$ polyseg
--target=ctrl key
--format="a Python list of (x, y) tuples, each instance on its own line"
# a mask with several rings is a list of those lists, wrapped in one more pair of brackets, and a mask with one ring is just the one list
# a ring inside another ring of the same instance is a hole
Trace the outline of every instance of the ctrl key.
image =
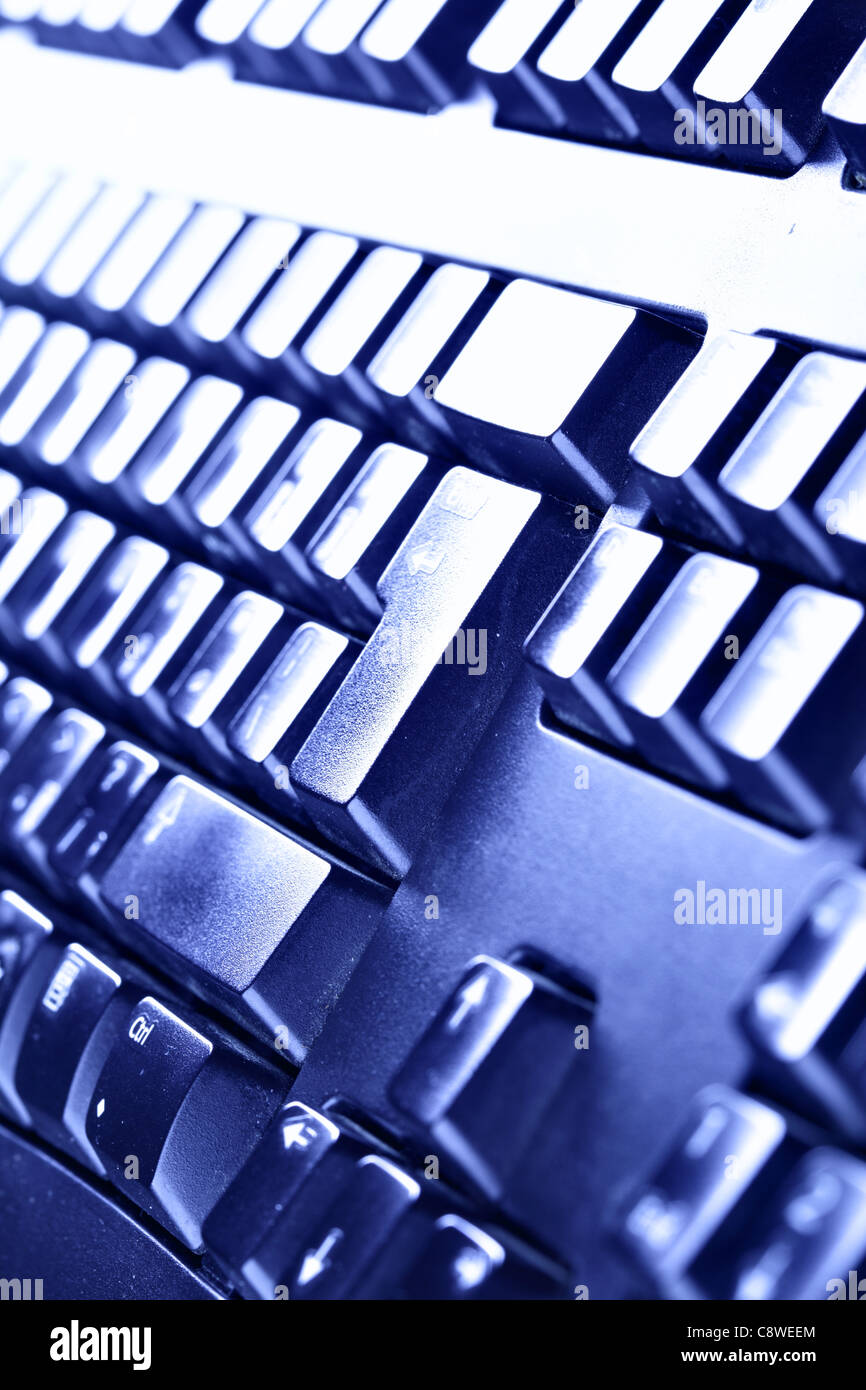
[(201, 1248), (201, 1223), (239, 1171), (283, 1097), (285, 1080), (250, 1058), (206, 1037), (194, 1026), (148, 995), (134, 1004), (94, 1086), (86, 1123), (87, 1136), (116, 1186), (194, 1250)]

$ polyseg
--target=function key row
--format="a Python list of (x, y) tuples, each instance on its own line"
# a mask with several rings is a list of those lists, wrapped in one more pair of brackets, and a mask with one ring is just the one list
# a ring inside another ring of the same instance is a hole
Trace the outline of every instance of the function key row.
[(26, 676), (4, 673), (0, 694), (0, 816), (6, 858), (38, 880), (58, 900), (75, 903), (76, 910), (251, 1031), (258, 1033), (285, 1058), (299, 1065), (375, 929), (389, 895), (370, 880), (280, 830), (184, 773), (175, 761), (121, 736), (117, 730), (73, 706), (59, 704), (48, 690)]
[(42, 42), (181, 66), (195, 57), (227, 55), (240, 78), (424, 111), (464, 98), (480, 85), (495, 99), (502, 124), (596, 142), (615, 143), (691, 159), (722, 158), (737, 167), (786, 174), (803, 163), (824, 130), (823, 101), (833, 87), (824, 110), (845, 147), (861, 160), (863, 121), (856, 100), (859, 54), (848, 73), (841, 75), (866, 34), (866, 21), (856, 0), (582, 0), (576, 7), (572, 0), (214, 0), (152, 4), (136, 0), (0, 0), (0, 19), (31, 22)]
[[(189, 367), (217, 375), (222, 385), (208, 387), (218, 425), (238, 406), (237, 378), (304, 407), (325, 404), (340, 420), (425, 451), (465, 459), (497, 475), (602, 509), (611, 502), (628, 469), (628, 447), (695, 356), (700, 337), (649, 312), (523, 279), (505, 282), (482, 270), (275, 219), (256, 217), (171, 196), (143, 195), (29, 168), (8, 170), (0, 186), (0, 293), (19, 306), (0, 333), (0, 386), (41, 353), (49, 358), (29, 399), (43, 408), (78, 365), (87, 376), (93, 414), (111, 398), (109, 418), (143, 392), (153, 411), (166, 410), (188, 383)], [(127, 431), (127, 448), (141, 448), (150, 419), (143, 404), (141, 424)], [(75, 325), (43, 324), (60, 316)]]
[(630, 452), (636, 476), (662, 526), (718, 548), (787, 567), (818, 582), (866, 594), (866, 362), (823, 351), (799, 352), (772, 338), (728, 332), (710, 336), (669, 395), (634, 442)]
[(519, 647), (572, 565), (578, 542), (566, 511), (532, 493), (459, 467), (450, 469), (418, 499), (392, 456), (386, 482), (399, 500), (407, 496), (416, 508), (387, 546), (377, 534), (357, 553), (358, 497), (369, 503), (374, 522), (385, 522), (388, 491), (370, 485), (369, 469), (333, 524), (335, 539), (345, 517), (350, 535), (330, 550), (334, 583), (349, 595), (363, 594), (373, 619), (370, 640), (362, 642), (146, 540), (89, 511), (71, 511), (58, 495), (0, 472), (0, 640), (24, 660), (65, 681), (85, 699), (230, 785), (250, 790), (292, 823), (313, 823), (326, 838), (391, 877), (402, 877), (520, 664)]
[(525, 645), (525, 654), (558, 718), (567, 725), (644, 759), (650, 766), (712, 791), (733, 795), (741, 806), (795, 831), (808, 832), (839, 822), (851, 828), (862, 823), (866, 730), (858, 697), (866, 637), (863, 605), (855, 599), (761, 573), (755, 566), (679, 545), (642, 530), (611, 523), (600, 532)]

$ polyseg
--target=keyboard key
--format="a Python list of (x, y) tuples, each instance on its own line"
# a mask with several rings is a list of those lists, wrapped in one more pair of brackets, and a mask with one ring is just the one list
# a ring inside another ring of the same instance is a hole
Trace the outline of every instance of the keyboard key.
[(839, 462), (866, 427), (866, 364), (818, 352), (809, 354), (799, 362), (719, 475), (719, 488), (743, 532), (747, 549), (761, 558), (789, 564), (795, 571), (838, 584), (843, 573), (824, 528), (816, 525), (813, 515), (814, 500), (835, 460)]
[(866, 1132), (866, 1062), (863, 1006), (866, 995), (866, 878), (853, 870), (834, 878), (816, 893), (804, 920), (772, 966), (754, 987), (740, 1015), (764, 1069), (785, 1092), (808, 1097), (822, 1119), (828, 1118), (858, 1141)]
[(237, 415), (243, 399), (242, 389), (235, 383), (206, 374), (193, 380), (159, 423), (128, 469), (118, 476), (116, 486), (127, 497), (130, 507), (138, 514), (158, 524), (163, 534), (171, 532), (182, 542), (188, 516), (179, 497), (182, 488), (207, 451), (220, 440), (221, 434)]
[(201, 56), (201, 47), (196, 39), (191, 19), (197, 5), (190, 5), (188, 0), (133, 0), (124, 10), (117, 28), (118, 43), (124, 55), (136, 61), (157, 63), (179, 68)]
[(65, 883), (74, 884), (92, 900), (96, 898), (94, 886), (98, 858), (127, 828), (130, 814), (139, 804), (139, 798), (160, 769), (157, 757), (133, 744), (121, 740), (96, 755), (78, 781), (75, 795), (68, 791), (56, 812), (51, 832), (52, 846), (49, 856), (51, 866)]
[(231, 1182), (264, 1131), (281, 1098), (284, 1080), (249, 1058), (205, 1037), (196, 1027), (151, 996), (143, 996), (128, 1010), (123, 1028), (112, 1047), (95, 1084), (87, 1114), (86, 1133), (115, 1185), (193, 1249), (201, 1248), (201, 1222)]
[(6, 843), (37, 876), (52, 885), (53, 879), (48, 864), (49, 837), (45, 832), (45, 825), (50, 813), (106, 735), (104, 726), (95, 718), (79, 710), (67, 709), (44, 721), (6, 769), (0, 789), (0, 821)]
[(253, 370), (272, 372), (276, 366), (285, 371), (292, 388), (315, 395), (320, 385), (300, 351), (304, 342), (316, 328), (362, 261), (363, 254), (356, 238), (331, 232), (314, 232), (285, 256), (279, 275), (239, 331), (239, 350), (242, 362)]
[(735, 1282), (728, 1296), (732, 1300), (798, 1301), (861, 1297), (858, 1273), (848, 1274), (862, 1268), (862, 1257), (866, 1249), (866, 1166), (850, 1155), (829, 1149), (816, 1149), (801, 1160), (785, 1187), (762, 1215), (760, 1240), (753, 1240), (735, 1272)]
[(640, 133), (637, 120), (612, 79), (612, 74), (632, 41), (658, 6), (658, 0), (581, 0), (580, 5), (563, 7), (566, 18), (545, 44), (541, 43), (532, 82), (543, 87), (546, 100), (557, 114), (556, 124), (562, 124), (569, 133), (587, 139), (636, 143)]
[(525, 280), (514, 280), (504, 290), (434, 392), (434, 399), (446, 412), (448, 423), (471, 456), (497, 473), (604, 510), (609, 505), (626, 472), (628, 446), (688, 360), (679, 330), (637, 310)]
[(312, 77), (299, 52), (299, 38), (308, 21), (321, 4), (321, 0), (267, 0), (251, 22), (240, 46), (241, 61), (255, 76), (269, 84), (307, 89), (312, 87)]
[(634, 741), (626, 720), (606, 688), (609, 672), (631, 637), (648, 616), (674, 576), (677, 555), (656, 536), (614, 524), (597, 535), (574, 572), (526, 642), (525, 655), (558, 717), (567, 725), (628, 748)]
[[(6, 500), (0, 523), (0, 604), (5, 603), (11, 591), (67, 515), (68, 509), (66, 503), (54, 493), (38, 488), (27, 488), (13, 497), (8, 486), (4, 489)], [(0, 607), (0, 619), (3, 612)]]
[(135, 295), (131, 307), (136, 329), (154, 335), (175, 329), (177, 322), (189, 303), (244, 225), (244, 216), (238, 209), (226, 206), (204, 205), (196, 208), (169, 248)]
[(139, 362), (85, 437), (71, 461), (71, 471), (79, 488), (99, 496), (109, 486), (115, 499), (114, 487), (191, 378), (189, 369), (175, 362), (158, 357)]
[(227, 746), (242, 760), (243, 775), (265, 801), (296, 821), (306, 819), (288, 776), (289, 767), (362, 648), (358, 643), (315, 622), (305, 622), (296, 628), (281, 652), (227, 726)]
[(497, 119), (500, 124), (544, 131), (559, 128), (564, 122), (564, 113), (544, 81), (539, 78), (536, 60), (548, 41), (560, 28), (572, 9), (571, 4), (558, 0), (503, 0), (468, 49), (468, 62), (497, 101)]
[(732, 1216), (738, 1217), (746, 1206), (754, 1219), (755, 1207), (747, 1201), (756, 1178), (765, 1192), (770, 1184), (770, 1174), (776, 1174), (786, 1132), (784, 1119), (768, 1107), (719, 1085), (705, 1089), (695, 1100), (690, 1117), (664, 1161), (642, 1187), (624, 1218), (624, 1239), (666, 1298), (714, 1297), (700, 1279), (708, 1265), (713, 1277), (723, 1282), (723, 1269), (706, 1259), (707, 1249), (715, 1240), (730, 1261), (737, 1251), (726, 1231)]
[(289, 1222), (279, 1221), (243, 1267), (244, 1277), (260, 1299), (274, 1299), (278, 1289), (287, 1289), (289, 1300), (341, 1300), (361, 1291), (364, 1273), (420, 1196), (420, 1186), (414, 1179), (377, 1154), (360, 1158), (350, 1179), (319, 1223), (309, 1228), (289, 1209)]
[[(479, 734), (504, 671), (506, 632), (531, 624), (542, 599), (537, 587), (557, 584), (566, 543), (540, 557), (558, 528), (553, 517), (535, 529), (530, 523), (539, 503), (537, 495), (485, 478), (464, 468), (448, 472), (381, 577), (377, 589), (384, 606), (383, 619), (291, 767), (292, 780), (310, 816), (326, 835), (392, 875), (403, 875), (416, 848)], [(470, 673), (485, 667), (484, 691)], [(424, 797), (416, 796), (415, 777), (423, 778)], [(509, 555), (520, 537), (519, 555)], [(497, 634), (487, 649), (487, 632)], [(509, 593), (506, 613), (501, 594)]]
[(43, 413), (80, 362), (90, 346), (88, 334), (72, 324), (56, 323), (48, 326), (37, 344), (0, 393), (0, 445), (9, 448), (20, 447)]
[(50, 693), (35, 682), (25, 677), (13, 677), (0, 686), (0, 774), (5, 772), (11, 759), (22, 748), (53, 703)]
[(631, 458), (659, 519), (667, 526), (706, 541), (722, 549), (742, 549), (745, 540), (742, 529), (724, 495), (716, 486), (719, 473), (776, 393), (796, 361), (794, 353), (774, 339), (731, 332), (708, 335), (700, 351), (632, 445)]
[(209, 1216), (204, 1226), (205, 1244), (232, 1277), (237, 1279), (245, 1262), (265, 1237), (281, 1210), (288, 1208), (305, 1182), (331, 1152), (340, 1137), (340, 1130), (333, 1120), (299, 1102), (289, 1102), (280, 1109), (260, 1142), (228, 1191)]
[(263, 571), (277, 590), (306, 603), (321, 604), (318, 578), (311, 569), (306, 554), (308, 545), (334, 511), (352, 479), (358, 474), (366, 455), (365, 439), (360, 430), (333, 419), (318, 419), (308, 428), (243, 516), (244, 550), (250, 554), (257, 571)]
[(94, 341), (49, 404), (21, 446), (31, 465), (48, 475), (60, 466), (67, 467), (86, 433), (93, 426), (116, 391), (124, 383), (130, 381), (136, 359), (134, 351), (123, 343), (103, 339)]
[(580, 1055), (575, 1044), (576, 1025), (587, 1024), (589, 1015), (575, 997), (537, 975), (482, 955), (471, 963), (466, 976), (425, 1033), (391, 1087), (391, 1098), (443, 1153), (442, 1172), (447, 1177), (446, 1160), (490, 1198), (501, 1199), (511, 1175), (542, 1125), (544, 1113), (566, 1081), (576, 1084), (570, 1069)]
[(35, 655), (42, 665), (60, 671), (68, 667), (68, 657), (62, 638), (56, 628), (58, 621), (97, 561), (114, 539), (117, 530), (112, 523), (90, 512), (75, 512), (64, 520), (47, 539), (5, 602), (0, 627), (8, 642), (27, 651), (32, 660)]
[(6, 249), (0, 260), (0, 283), (19, 292), (29, 290), (44, 272), (48, 264), (93, 202), (99, 190), (98, 184), (88, 176), (68, 175), (57, 182)]
[[(17, 984), (36, 952), (51, 936), (53, 929), (52, 922), (18, 894), (4, 889), (0, 894), (0, 1036), (2, 1036), (2, 1020)], [(17, 1106), (13, 1112), (20, 1118), (22, 1112)]]
[(172, 673), (196, 648), (210, 627), (217, 610), (216, 604), (225, 582), (212, 571), (190, 562), (175, 566), (141, 607), (129, 625), (133, 630), (126, 633), (115, 652), (111, 673), (124, 703), (135, 702), (136, 721), (164, 735), (173, 728), (168, 711), (165, 672)]
[[(100, 1173), (105, 1172), (83, 1129), (87, 1108), (105, 1056), (104, 1048), (92, 1046), (92, 1034), (120, 988), (121, 978), (117, 972), (80, 943), (56, 944), (42, 952), (18, 987), (0, 1038), (0, 1080), (8, 1099), (15, 1100), (42, 1137)], [(119, 1022), (122, 1013), (115, 1007), (113, 1018)]]
[(367, 367), (367, 381), (373, 388), (390, 427), (424, 450), (441, 446), (443, 435), (443, 415), (432, 403), (433, 391), (477, 327), (498, 291), (487, 272), (452, 263), (438, 266)]
[(244, 363), (244, 352), (237, 345), (247, 319), (279, 276), (281, 262), (285, 261), (301, 234), (301, 229), (293, 223), (271, 218), (256, 218), (250, 222), (237, 237), (177, 323), (177, 331), (186, 345), (207, 361), (226, 363), (226, 353)]
[(319, 596), (340, 623), (355, 631), (368, 631), (383, 615), (383, 603), (378, 587), (380, 577), (442, 476), (424, 455), (401, 446), (386, 444), (375, 450), (353, 478), (348, 489), (307, 545), (304, 558)]
[(378, 414), (378, 403), (367, 385), (366, 369), (423, 286), (429, 272), (420, 254), (382, 245), (368, 254), (338, 297), (304, 343), (302, 353), (307, 370), (313, 373), (318, 391), (332, 404), (341, 404), (348, 417), (363, 420), (367, 413)]
[(141, 940), (143, 933), (192, 982), (212, 992), (229, 1009), (250, 1021), (249, 1010), (295, 1061), (302, 1058), (372, 930), (378, 896), (359, 877), (341, 869), (239, 807), (183, 776), (171, 779), (102, 876), (101, 896), (122, 917), (133, 894), (136, 904), (135, 934)]
[(720, 143), (702, 108), (697, 108), (692, 93), (693, 80), (743, 11), (743, 0), (663, 0), (613, 69), (612, 79), (618, 98), (631, 112), (642, 143), (653, 150), (695, 158), (717, 154)]
[(110, 184), (104, 187), (60, 246), (41, 274), (36, 289), (42, 299), (62, 312), (67, 301), (78, 297), (105, 257), (144, 206), (145, 194), (133, 188)]
[(387, 0), (363, 32), (359, 45), (359, 57), (377, 98), (424, 111), (432, 106), (441, 107), (466, 95), (473, 75), (463, 59), (467, 46), (491, 16), (500, 0), (419, 0)]
[(557, 1299), (565, 1297), (565, 1290), (548, 1272), (526, 1258), (510, 1243), (506, 1245), (485, 1230), (458, 1215), (450, 1213), (437, 1219), (426, 1244), (415, 1263), (395, 1289), (387, 1289), (382, 1296), (431, 1301)]
[(104, 555), (59, 617), (55, 628), (76, 678), (93, 693), (95, 688), (114, 694), (110, 671), (110, 662), (117, 640), (127, 633), (129, 619), (168, 563), (169, 553), (164, 548), (139, 536), (130, 536), (121, 540)]
[(370, 87), (370, 79), (358, 57), (358, 41), (367, 23), (381, 6), (383, 0), (325, 0), (304, 28), (299, 45), (299, 59), (310, 72), (317, 90), (344, 98), (366, 100), (375, 99), (376, 95)]
[(836, 817), (851, 814), (853, 775), (866, 750), (862, 745), (856, 690), (863, 657), (861, 651), (863, 607), (856, 601), (803, 585), (788, 590), (702, 714), (701, 726), (728, 766), (734, 783), (745, 804), (795, 829), (809, 830), (828, 825)]
[(225, 740), (225, 728), (243, 697), (242, 690), (247, 689), (278, 648), (284, 611), (278, 602), (245, 590), (229, 602), (201, 645), (194, 651), (185, 667), (172, 683), (168, 693), (170, 716), (181, 725), (187, 742), (198, 751), (199, 760), (220, 766), (222, 758), (228, 760), (228, 750)]
[(694, 96), (719, 111), (727, 133), (726, 158), (741, 167), (784, 173), (799, 168), (813, 148), (823, 130), (822, 100), (864, 38), (863, 8), (851, 0), (753, 0), (694, 81)]
[(844, 585), (860, 595), (866, 591), (866, 552), (863, 547), (866, 542), (866, 434), (863, 435), (815, 502), (812, 512), (812, 523), (827, 535), (834, 566), (834, 573), (841, 572)]
[(153, 195), (147, 199), (95, 270), (85, 286), (79, 300), (82, 311), (87, 313), (90, 322), (111, 329), (112, 316), (128, 310), (137, 292), (193, 212), (193, 205), (188, 199), (174, 195)]
[(823, 105), (823, 114), (834, 132), (850, 162), (850, 172), (856, 184), (861, 185), (866, 178), (866, 104), (863, 99), (866, 86), (866, 42), (857, 52), (828, 95)]
[(297, 407), (271, 397), (258, 397), (249, 403), (233, 421), (216, 446), (210, 450), (182, 488), (180, 498), (189, 526), (200, 542), (218, 558), (230, 556), (238, 563), (256, 566), (256, 556), (243, 523), (244, 510), (278, 468), (301, 417)]

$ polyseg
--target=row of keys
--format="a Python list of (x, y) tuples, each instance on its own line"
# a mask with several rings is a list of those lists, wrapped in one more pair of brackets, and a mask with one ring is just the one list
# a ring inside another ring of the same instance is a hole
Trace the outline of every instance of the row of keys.
[[(137, 450), (178, 397), (189, 397), (189, 370), (162, 356), (178, 354), (220, 378), (206, 380), (215, 433), (240, 409), (238, 374), (302, 405), (324, 399), (343, 421), (392, 433), (414, 448), (467, 458), (499, 476), (603, 509), (611, 502), (628, 468), (628, 447), (701, 346), (698, 336), (648, 312), (520, 278), (504, 285), (487, 272), (388, 246), (369, 247), (353, 237), (268, 218), (245, 219), (234, 209), (136, 193), (27, 167), (9, 171), (0, 186), (0, 290), (31, 309), (14, 308), (0, 334), (0, 386), (41, 368), (27, 395), (30, 412), (81, 376), (88, 382), (88, 409), (116, 422), (133, 412), (123, 448)], [(112, 450), (95, 465), (106, 482), (118, 466)], [(43, 324), (40, 315), (75, 317), (77, 324)], [(21, 425), (14, 414), (0, 441)], [(139, 361), (134, 361), (126, 338), (139, 344)]]
[(482, 1228), (447, 1206), (448, 1198), (438, 1193), (439, 1183), (417, 1179), (331, 1112), (323, 1114), (298, 1101), (284, 1105), (255, 1152), (205, 1224), (205, 1243), (245, 1297), (267, 1300), (408, 1299), (455, 1299), (565, 1298), (565, 1287), (554, 1269), (515, 1239)]
[(719, 1085), (702, 1092), (671, 1151), (633, 1200), (623, 1222), (623, 1237), (662, 1295), (670, 1298), (732, 1300), (806, 1300), (848, 1297), (849, 1272), (861, 1268), (866, 1249), (866, 1164), (844, 1152), (828, 1148), (808, 1148), (791, 1132), (782, 1115), (771, 1107)]
[(864, 656), (864, 609), (859, 601), (804, 584), (788, 587), (747, 564), (687, 548), (641, 530), (613, 524), (600, 532), (526, 644), (525, 653), (556, 714), (565, 724), (644, 758), (651, 766), (717, 792), (733, 792), (745, 808), (803, 832), (863, 816), (862, 760), (866, 754), (866, 734), (858, 694)]
[(129, 740), (116, 738), (99, 720), (73, 707), (58, 708), (45, 688), (25, 676), (10, 676), (0, 687), (0, 820), (6, 853), (16, 865), (25, 865), (56, 897), (69, 900), (130, 947), (264, 1037), (288, 1059), (300, 1063), (377, 925), (388, 895), (364, 878), (276, 829)]
[[(208, 1249), (247, 1298), (337, 1299), (346, 1297), (475, 1299), (564, 1297), (562, 1273), (517, 1240), (481, 1229), (449, 1203), (446, 1185), (435, 1182), (421, 1201), (422, 1184), (353, 1126), (285, 1098), (287, 1080), (205, 1020), (156, 996), (135, 971), (55, 924), (17, 892), (0, 892), (0, 1109), (113, 1185), (193, 1250)], [(513, 1023), (529, 996), (526, 992), (505, 1018), (501, 991), (483, 1010), (488, 1046)], [(469, 1052), (464, 1036), (462, 1080), (480, 1063), (482, 1034), (475, 1025)], [(511, 969), (497, 962), (480, 962), (488, 977), (494, 969), (504, 979)], [(441, 1048), (436, 1083), (444, 1075)]]
[(772, 563), (781, 563), (810, 578), (864, 594), (866, 584), (866, 363), (820, 350), (801, 355), (773, 338), (727, 332), (709, 337), (676, 386), (631, 446), (634, 469), (663, 525), (727, 551), (741, 552)]
[(778, 1095), (824, 1124), (831, 1123), (861, 1146), (866, 1135), (866, 874), (854, 870), (833, 873), (814, 895), (803, 920), (772, 965), (750, 989), (739, 1016), (754, 1047), (758, 1072)]
[(202, 1020), (155, 997), (117, 962), (54, 927), (53, 922), (16, 892), (0, 892), (0, 937), (3, 965), (0, 1023), (0, 1102), (18, 1123), (29, 1127), (99, 1175), (108, 1177), (122, 1191), (192, 1249), (202, 1248), (202, 1222), (248, 1158), (285, 1096), (288, 1079)]
[[(698, 159), (722, 157), (739, 167), (784, 173), (801, 166), (823, 131), (822, 102), (863, 39), (866, 22), (855, 0), (580, 0), (451, 0), (209, 0), (193, 8), (170, 1), (150, 8), (139, 0), (0, 0), (0, 18), (32, 21), (44, 42), (180, 64), (197, 55), (228, 54), (241, 77), (348, 98), (426, 110), (462, 98), (479, 82), (495, 97), (502, 123), (584, 139), (637, 145), (655, 152)], [(856, 102), (857, 59), (828, 100), (826, 112), (846, 146), (861, 150), (863, 123)]]
[[(404, 538), (388, 556), (375, 542), (359, 559), (380, 618), (365, 646), (254, 591), (241, 590), (204, 566), (178, 561), (140, 537), (123, 537), (111, 523), (91, 512), (73, 512), (54, 492), (21, 488), (11, 473), (0, 476), (7, 493), (0, 560), (0, 637), (29, 661), (64, 675), (85, 695), (222, 779), (248, 787), (291, 820), (309, 818), (325, 836), (391, 876), (401, 877), (512, 678), (522, 641), (567, 573), (576, 540), (565, 511), (531, 493), (457, 467), (444, 475)], [(350, 499), (345, 508), (352, 523), (358, 514)]]

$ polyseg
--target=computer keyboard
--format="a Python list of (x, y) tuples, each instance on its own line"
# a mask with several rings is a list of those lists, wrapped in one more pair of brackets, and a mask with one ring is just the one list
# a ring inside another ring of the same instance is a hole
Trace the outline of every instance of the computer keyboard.
[(0, 1294), (49, 1300), (816, 1301), (833, 1299), (866, 1259), (866, 732), (861, 705), (866, 650), (866, 8), (850, 0), (0, 0), (0, 739)]

